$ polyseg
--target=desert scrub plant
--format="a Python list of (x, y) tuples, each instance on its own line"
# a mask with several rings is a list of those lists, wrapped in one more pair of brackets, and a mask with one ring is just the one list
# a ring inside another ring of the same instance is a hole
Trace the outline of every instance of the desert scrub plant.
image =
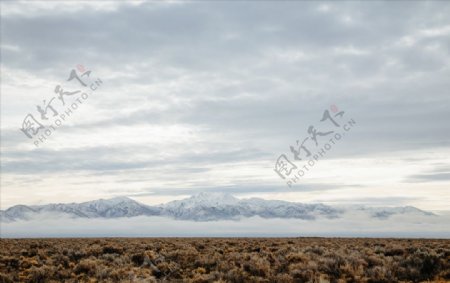
[(132, 263), (137, 266), (141, 266), (144, 262), (145, 256), (146, 256), (145, 254), (141, 252), (142, 253), (138, 253), (131, 255), (131, 259), (130, 257)]
[(16, 269), (18, 268), (20, 264), (20, 260), (16, 257), (12, 256), (2, 256), (0, 259), (0, 261), (1, 265), (9, 269)]
[(270, 272), (270, 264), (267, 260), (253, 255), (247, 263), (246, 261), (243, 265), (243, 269), (250, 274), (254, 276), (263, 277), (268, 276)]
[(95, 260), (91, 259), (83, 259), (75, 266), (74, 271), (77, 274), (86, 274), (90, 276), (95, 275), (96, 271), (97, 262)]
[(3, 283), (13, 283), (15, 282), (13, 277), (10, 275), (5, 274), (1, 273), (0, 274), (0, 282)]
[(104, 249), (98, 244), (94, 244), (87, 248), (85, 254), (86, 252), (87, 256), (93, 256), (97, 257), (103, 253), (104, 253)]
[(312, 253), (320, 256), (324, 254), (325, 252), (324, 248), (322, 247), (316, 246), (312, 246), (314, 247), (309, 247), (304, 251), (307, 253)]
[(51, 258), (54, 260), (54, 264), (57, 265), (61, 265), (62, 268), (68, 268), (69, 266), (70, 261), (69, 257), (66, 256), (62, 254), (56, 254)]
[(109, 278), (112, 271), (112, 268), (103, 266), (104, 265), (98, 265), (100, 266), (96, 266), (95, 274), (95, 278), (99, 280), (100, 281), (106, 280)]
[(373, 255), (371, 255), (364, 258), (364, 259), (367, 264), (367, 267), (370, 268), (377, 266), (379, 266), (383, 265), (383, 261), (379, 256)]
[(212, 270), (217, 266), (217, 262), (219, 261), (219, 257), (205, 255), (201, 255), (198, 259), (196, 259), (193, 265), (193, 267), (196, 267), (205, 269), (205, 271), (207, 270), (208, 272)]
[(122, 254), (123, 252), (123, 248), (118, 246), (112, 245), (105, 245), (102, 250), (103, 254)]
[(417, 250), (411, 255), (410, 255), (402, 261), (400, 263), (400, 267), (398, 274), (399, 279), (409, 280), (414, 282), (418, 282), (426, 280), (433, 279), (437, 274), (441, 267), (441, 261), (435, 252)]
[(288, 274), (284, 273), (279, 273), (281, 274), (276, 274), (274, 278), (273, 277), (273, 282), (282, 283), (291, 283), (296, 282), (292, 276)]
[(308, 269), (306, 265), (300, 264), (292, 264), (289, 268), (289, 275), (297, 282), (309, 282), (313, 281), (316, 276), (316, 271), (314, 270)]
[(450, 282), (450, 240), (442, 240), (360, 239), (291, 238), (287, 239), (184, 239), (180, 238), (164, 239), (118, 239), (0, 239), (0, 274), (4, 275), (0, 281), (27, 282), (39, 281), (50, 282), (177, 282), (213, 282), (221, 280), (225, 282), (321, 282), (417, 282), (421, 281)]
[(33, 258), (21, 258), (20, 263), (20, 268), (25, 269), (27, 269), (33, 266), (40, 266), (40, 264), (37, 258), (35, 257), (31, 257)]
[(71, 261), (75, 261), (77, 262), (83, 258), (85, 258), (87, 256), (85, 252), (81, 250), (75, 250), (70, 249), (67, 255)]
[(319, 271), (323, 272), (328, 275), (331, 279), (336, 280), (340, 278), (343, 272), (342, 271), (342, 267), (343, 267), (345, 263), (344, 259), (340, 256), (339, 255), (335, 255), (330, 257), (322, 259), (319, 262)]
[(398, 247), (395, 247), (388, 249), (384, 251), (384, 256), (402, 256), (405, 252), (403, 248)]
[(47, 278), (49, 278), (53, 277), (54, 271), (53, 269), (47, 266), (38, 267), (32, 266), (31, 268), (27, 270), (27, 276), (28, 282), (34, 282), (38, 283), (47, 281)]
[(232, 268), (225, 274), (224, 278), (227, 282), (238, 283), (244, 282), (248, 282), (247, 277), (241, 269), (237, 268)]
[(288, 254), (287, 253), (286, 259), (289, 263), (306, 262), (309, 260), (309, 257), (304, 254), (301, 252), (292, 252)]

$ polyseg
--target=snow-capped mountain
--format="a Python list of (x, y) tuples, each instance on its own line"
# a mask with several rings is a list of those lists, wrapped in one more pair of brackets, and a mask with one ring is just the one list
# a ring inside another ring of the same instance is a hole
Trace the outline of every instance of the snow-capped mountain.
[(1, 212), (2, 220), (3, 221), (27, 220), (39, 214), (52, 214), (56, 215), (60, 214), (72, 217), (93, 218), (101, 217), (104, 218), (130, 217), (144, 215), (159, 215), (162, 208), (148, 206), (137, 202), (127, 197), (115, 197), (117, 198), (103, 199), (79, 203), (74, 203), (62, 204), (64, 203), (31, 206), (19, 205), (14, 206), (6, 210)]
[(236, 198), (228, 194), (218, 193), (213, 194), (203, 193), (198, 194), (182, 200), (178, 200), (170, 202), (162, 206), (163, 208), (162, 215), (171, 216), (178, 219), (202, 221), (225, 219), (233, 219), (238, 218), (243, 215), (239, 207), (239, 200)]
[(0, 213), (2, 222), (3, 221), (26, 220), (28, 220), (30, 217), (38, 212), (30, 207), (23, 205), (17, 205), (10, 208), (5, 211), (1, 211)]
[(22, 220), (28, 220), (39, 215), (68, 216), (74, 218), (111, 218), (145, 216), (161, 216), (184, 220), (205, 221), (227, 220), (232, 219), (237, 220), (241, 218), (257, 216), (264, 218), (292, 218), (310, 220), (318, 218), (340, 218), (345, 213), (365, 214), (372, 218), (385, 219), (397, 214), (425, 215), (429, 216), (434, 214), (411, 207), (384, 207), (380, 208), (359, 206), (349, 207), (334, 207), (323, 204), (308, 204), (274, 200), (266, 200), (258, 198), (238, 199), (229, 194), (221, 193), (201, 193), (185, 199), (173, 201), (157, 206), (146, 205), (126, 197), (118, 197), (110, 199), (103, 199), (79, 203), (37, 205), (33, 206), (17, 205), (4, 211), (0, 211), (1, 221), (8, 222)]
[(57, 212), (69, 214), (81, 217), (93, 218), (98, 217), (112, 218), (121, 217), (130, 217), (142, 215), (158, 215), (160, 210), (158, 207), (151, 207), (137, 202), (127, 197), (117, 197), (110, 199), (103, 199), (80, 203), (62, 204), (52, 204), (40, 206), (32, 206), (31, 208), (40, 212)]

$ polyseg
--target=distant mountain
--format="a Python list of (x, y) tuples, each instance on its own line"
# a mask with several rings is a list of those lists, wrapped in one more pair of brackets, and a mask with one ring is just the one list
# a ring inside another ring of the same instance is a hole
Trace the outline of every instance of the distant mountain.
[(10, 208), (5, 211), (0, 211), (1, 219), (3, 221), (27, 220), (33, 215), (39, 212), (35, 210), (30, 207), (23, 205), (17, 205)]
[(103, 199), (79, 203), (72, 203), (64, 204), (60, 203), (56, 204), (38, 205), (33, 206), (17, 205), (1, 212), (2, 221), (28, 220), (40, 214), (52, 214), (56, 215), (60, 214), (72, 217), (91, 218), (107, 218), (130, 217), (145, 215), (160, 215), (161, 209), (160, 207), (154, 207), (145, 205), (126, 197), (115, 197), (107, 200)]
[(43, 212), (57, 212), (64, 213), (80, 217), (94, 218), (99, 217), (109, 218), (126, 217), (130, 217), (142, 215), (159, 215), (161, 208), (148, 206), (137, 202), (127, 197), (117, 197), (115, 198), (105, 200), (103, 199), (80, 203), (62, 204), (51, 204), (39, 206), (32, 206), (30, 207), (36, 211)]
[(33, 206), (17, 205), (0, 212), (1, 221), (6, 222), (30, 220), (38, 216), (68, 216), (74, 218), (111, 218), (145, 216), (164, 216), (182, 220), (205, 221), (228, 220), (237, 220), (241, 218), (257, 216), (264, 218), (291, 218), (313, 220), (319, 217), (329, 219), (343, 217), (343, 213), (364, 213), (373, 218), (386, 219), (394, 215), (402, 214), (415, 215), (432, 215), (434, 214), (412, 207), (367, 207), (361, 206), (337, 207), (321, 204), (308, 204), (274, 200), (266, 200), (258, 198), (238, 199), (229, 194), (221, 193), (201, 193), (185, 199), (173, 201), (157, 206), (151, 206), (143, 204), (126, 197), (118, 197), (110, 199), (103, 199), (79, 203), (37, 205)]
[(329, 218), (336, 218), (342, 211), (322, 204), (306, 204), (282, 201), (274, 200), (266, 200), (257, 198), (245, 199), (240, 200), (228, 194), (220, 193), (211, 194), (209, 193), (200, 193), (189, 198), (170, 202), (163, 206), (163, 215), (172, 216), (179, 219), (202, 221), (228, 219), (237, 219), (241, 217), (246, 217), (259, 216), (265, 218), (286, 218), (315, 219), (316, 216), (323, 216)]
[(363, 212), (368, 213), (371, 217), (381, 219), (386, 219), (393, 215), (404, 214), (420, 214), (428, 216), (433, 216), (434, 214), (433, 213), (421, 210), (412, 206), (405, 206), (403, 207), (355, 207), (354, 210)]

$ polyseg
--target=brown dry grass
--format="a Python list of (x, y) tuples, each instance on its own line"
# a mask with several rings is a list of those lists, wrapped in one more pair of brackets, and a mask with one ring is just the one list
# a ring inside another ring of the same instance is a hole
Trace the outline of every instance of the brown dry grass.
[(0, 260), (0, 282), (247, 282), (437, 282), (450, 282), (450, 240), (392, 239), (282, 238), (271, 239), (263, 238), (155, 238), (133, 239), (119, 238), (81, 239), (1, 239)]

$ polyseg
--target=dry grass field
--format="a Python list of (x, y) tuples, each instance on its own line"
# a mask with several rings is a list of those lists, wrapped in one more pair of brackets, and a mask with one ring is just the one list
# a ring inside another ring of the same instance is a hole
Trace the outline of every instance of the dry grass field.
[(0, 262), (0, 282), (431, 282), (450, 282), (450, 240), (392, 239), (295, 238), (145, 238), (114, 238), (84, 239), (1, 239)]

